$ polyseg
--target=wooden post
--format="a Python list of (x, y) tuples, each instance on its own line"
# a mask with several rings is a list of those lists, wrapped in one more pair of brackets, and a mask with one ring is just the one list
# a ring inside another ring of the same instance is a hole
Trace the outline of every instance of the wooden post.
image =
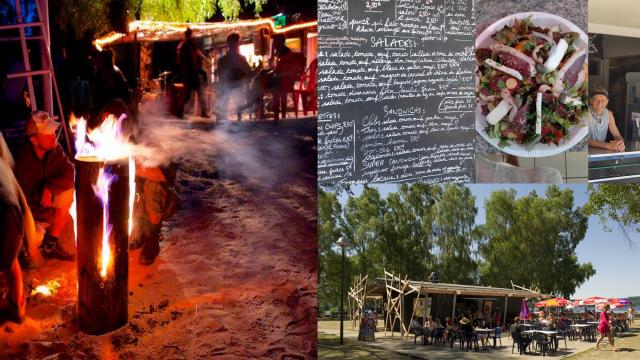
[(453, 323), (455, 320), (455, 309), (457, 298), (457, 293), (454, 293), (453, 301), (452, 314), (451, 319)]
[(505, 296), (505, 300), (504, 313), (503, 322), (505, 325), (506, 327), (507, 321), (507, 312), (508, 298), (509, 297)]
[[(75, 168), (76, 174), (77, 244), (78, 287), (77, 318), (80, 327), (85, 333), (97, 335), (112, 331), (126, 324), (128, 320), (128, 239), (129, 196), (128, 167), (127, 161), (105, 164), (101, 162), (76, 160)], [(101, 275), (101, 266), (103, 219), (103, 205), (95, 193), (93, 187), (96, 183), (101, 168), (115, 177), (109, 189), (108, 222), (112, 227), (110, 235), (111, 261), (104, 278)]]

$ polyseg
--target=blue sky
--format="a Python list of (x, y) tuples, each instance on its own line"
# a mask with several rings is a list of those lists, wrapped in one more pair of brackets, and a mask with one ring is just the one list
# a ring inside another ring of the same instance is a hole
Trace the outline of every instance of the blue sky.
[[(597, 217), (590, 217), (587, 234), (576, 250), (580, 262), (591, 262), (596, 270), (596, 274), (578, 288), (573, 297), (580, 298), (590, 296), (617, 297), (640, 296), (640, 282), (636, 277), (638, 266), (636, 262), (640, 260), (640, 234), (630, 231), (629, 233), (637, 245), (631, 247), (623, 236), (617, 224), (611, 222), (606, 225), (611, 231), (606, 231), (604, 226)], [(485, 223), (484, 200), (494, 191), (513, 187), (521, 196), (535, 189), (538, 194), (544, 194), (547, 185), (527, 184), (484, 184), (482, 185), (468, 185), (476, 197), (478, 212), (476, 219), (477, 224)], [(567, 184), (559, 186), (564, 189), (569, 188), (574, 191), (574, 201), (576, 206), (581, 206), (587, 201), (586, 184)], [(384, 185), (375, 185), (383, 196), (396, 190), (396, 185), (386, 184)], [(363, 187), (355, 184), (352, 188), (355, 195), (359, 195)], [(343, 204), (347, 197), (345, 193), (340, 199)]]

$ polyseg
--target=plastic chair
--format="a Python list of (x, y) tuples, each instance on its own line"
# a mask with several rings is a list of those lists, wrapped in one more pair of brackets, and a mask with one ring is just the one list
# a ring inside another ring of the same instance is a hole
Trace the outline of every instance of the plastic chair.
[(294, 90), (294, 106), (297, 117), (298, 101), (302, 101), (303, 113), (306, 117), (308, 111), (311, 111), (315, 114), (318, 108), (317, 101), (317, 59), (314, 59), (309, 66), (300, 77), (297, 87)]
[(489, 339), (493, 339), (494, 345), (495, 348), (496, 346), (496, 345), (499, 339), (500, 345), (501, 346), (502, 346), (501, 339), (501, 335), (502, 329), (501, 327), (497, 327), (496, 326), (495, 331), (492, 335), (488, 336)]

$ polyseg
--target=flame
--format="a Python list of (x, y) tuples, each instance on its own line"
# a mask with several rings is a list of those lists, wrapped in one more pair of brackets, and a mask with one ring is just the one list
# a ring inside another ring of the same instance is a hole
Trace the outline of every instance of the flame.
[(129, 160), (129, 192), (130, 190), (129, 197), (129, 213), (128, 230), (128, 234), (130, 237), (132, 232), (133, 226), (133, 213), (135, 196), (136, 192), (135, 177), (135, 163), (134, 159), (130, 155)]
[(77, 208), (76, 193), (74, 190), (73, 197), (73, 201), (70, 208), (69, 209), (69, 213), (73, 220), (74, 230), (74, 242), (77, 249)]
[(118, 119), (110, 113), (103, 121), (100, 126), (86, 133), (86, 122), (82, 117), (78, 122), (76, 126), (76, 159), (88, 157), (93, 157), (103, 161), (117, 160), (129, 157), (131, 152), (131, 146), (125, 138), (122, 132), (122, 122), (127, 116), (123, 113)]
[(112, 227), (109, 223), (108, 213), (109, 209), (109, 189), (112, 183), (115, 179), (115, 177), (104, 170), (102, 167), (99, 171), (97, 182), (94, 186), (94, 191), (102, 204), (103, 219), (102, 234), (102, 246), (100, 258), (100, 274), (103, 279), (106, 277), (108, 268), (111, 261), (111, 250), (109, 242), (109, 239)]
[(36, 288), (32, 290), (30, 295), (32, 296), (39, 293), (45, 296), (51, 296), (60, 286), (60, 285), (56, 280), (53, 280), (49, 281), (45, 284), (37, 286)]

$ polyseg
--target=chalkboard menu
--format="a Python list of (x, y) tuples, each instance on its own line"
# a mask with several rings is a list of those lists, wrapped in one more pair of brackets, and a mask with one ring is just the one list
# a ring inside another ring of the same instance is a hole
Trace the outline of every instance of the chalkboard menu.
[(323, 183), (362, 182), (383, 183), (420, 181), (430, 183), (455, 182), (469, 182), (473, 181), (474, 147), (474, 47), (475, 17), (474, 0), (318, 0), (319, 37), (318, 99), (320, 107), (318, 118), (318, 180)]

